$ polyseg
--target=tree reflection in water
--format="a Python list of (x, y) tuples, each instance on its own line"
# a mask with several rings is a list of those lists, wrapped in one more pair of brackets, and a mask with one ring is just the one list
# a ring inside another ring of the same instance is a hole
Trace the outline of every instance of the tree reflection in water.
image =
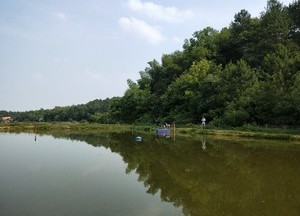
[(105, 134), (87, 133), (82, 134), (76, 133), (65, 135), (53, 135), (83, 141), (96, 147), (101, 146), (119, 154), (127, 165), (126, 173), (135, 172), (139, 175), (138, 180), (142, 182), (147, 189), (147, 193), (152, 194), (160, 193), (162, 201), (171, 202), (175, 206), (182, 206), (185, 215), (295, 215), (300, 215), (300, 146), (259, 141), (242, 141), (244, 142), (217, 140), (203, 137), (198, 140), (191, 140), (183, 138), (176, 138), (176, 140), (159, 138), (148, 135), (143, 135), (143, 142), (134, 142), (134, 134), (118, 133)]

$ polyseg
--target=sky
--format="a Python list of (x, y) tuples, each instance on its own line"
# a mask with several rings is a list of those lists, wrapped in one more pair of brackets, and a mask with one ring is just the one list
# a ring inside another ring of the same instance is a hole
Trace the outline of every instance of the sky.
[[(42, 109), (50, 109), (56, 106), (68, 106), (86, 103), (93, 100), (109, 98), (123, 95), (127, 88), (127, 78), (136, 81), (139, 77), (139, 72), (146, 68), (148, 62), (154, 59), (160, 61), (162, 55), (181, 50), (184, 40), (191, 38), (193, 33), (209, 26), (217, 30), (227, 27), (241, 9), (245, 9), (254, 17), (259, 17), (261, 12), (265, 10), (267, 0), (254, 0), (250, 1), (240, 0), (216, 0), (212, 1), (202, 0), (111, 0), (0, 0), (0, 110), (13, 111), (25, 111)], [(293, 2), (293, 0), (280, 1), (285, 5)]]

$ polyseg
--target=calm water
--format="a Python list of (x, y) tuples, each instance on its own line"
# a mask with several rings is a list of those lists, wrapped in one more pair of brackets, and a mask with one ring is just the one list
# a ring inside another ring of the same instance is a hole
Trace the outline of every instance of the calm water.
[(129, 134), (108, 134), (104, 135), (94, 133), (45, 135), (0, 133), (0, 216), (25, 215), (35, 216), (52, 215), (100, 215), (133, 216), (147, 215), (151, 216), (160, 215), (247, 215), (283, 215), (296, 216), (300, 215), (300, 145), (293, 145), (288, 143), (259, 141), (222, 141), (204, 137), (198, 140), (178, 139), (172, 140), (143, 135), (143, 142), (134, 142), (135, 135)]

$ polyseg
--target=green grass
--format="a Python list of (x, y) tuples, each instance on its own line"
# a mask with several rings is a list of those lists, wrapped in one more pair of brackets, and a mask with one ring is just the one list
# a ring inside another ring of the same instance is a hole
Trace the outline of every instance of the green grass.
[(69, 131), (67, 130), (78, 131), (76, 130), (85, 131), (100, 131), (98, 130), (105, 131), (133, 131), (137, 130), (140, 131), (149, 132), (154, 131), (155, 128), (151, 126), (145, 126), (141, 125), (135, 126), (136, 125), (114, 124), (108, 124), (88, 123), (66, 122), (52, 122), (54, 123), (39, 122), (33, 123), (35, 122), (27, 122), (29, 123), (23, 122), (13, 122), (15, 123), (5, 124), (0, 124), (0, 131), (15, 132), (21, 131), (28, 132), (34, 132), (51, 131), (64, 130)]
[(236, 128), (212, 128), (208, 127), (204, 129), (201, 128), (201, 126), (195, 127), (195, 126), (187, 128), (183, 126), (176, 129), (176, 134), (186, 136), (192, 137), (196, 137), (205, 135), (209, 135), (213, 136), (217, 138), (232, 137), (248, 138), (263, 139), (270, 139), (287, 140), (300, 141), (300, 131), (295, 129), (291, 130), (292, 129), (270, 128), (266, 128), (255, 126), (248, 126)]

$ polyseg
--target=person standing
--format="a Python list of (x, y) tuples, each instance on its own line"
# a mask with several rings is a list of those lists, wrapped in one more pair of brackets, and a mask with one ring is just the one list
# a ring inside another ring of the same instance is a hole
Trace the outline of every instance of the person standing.
[(204, 129), (206, 125), (206, 120), (204, 116), (203, 116), (201, 120), (202, 124), (202, 128)]

